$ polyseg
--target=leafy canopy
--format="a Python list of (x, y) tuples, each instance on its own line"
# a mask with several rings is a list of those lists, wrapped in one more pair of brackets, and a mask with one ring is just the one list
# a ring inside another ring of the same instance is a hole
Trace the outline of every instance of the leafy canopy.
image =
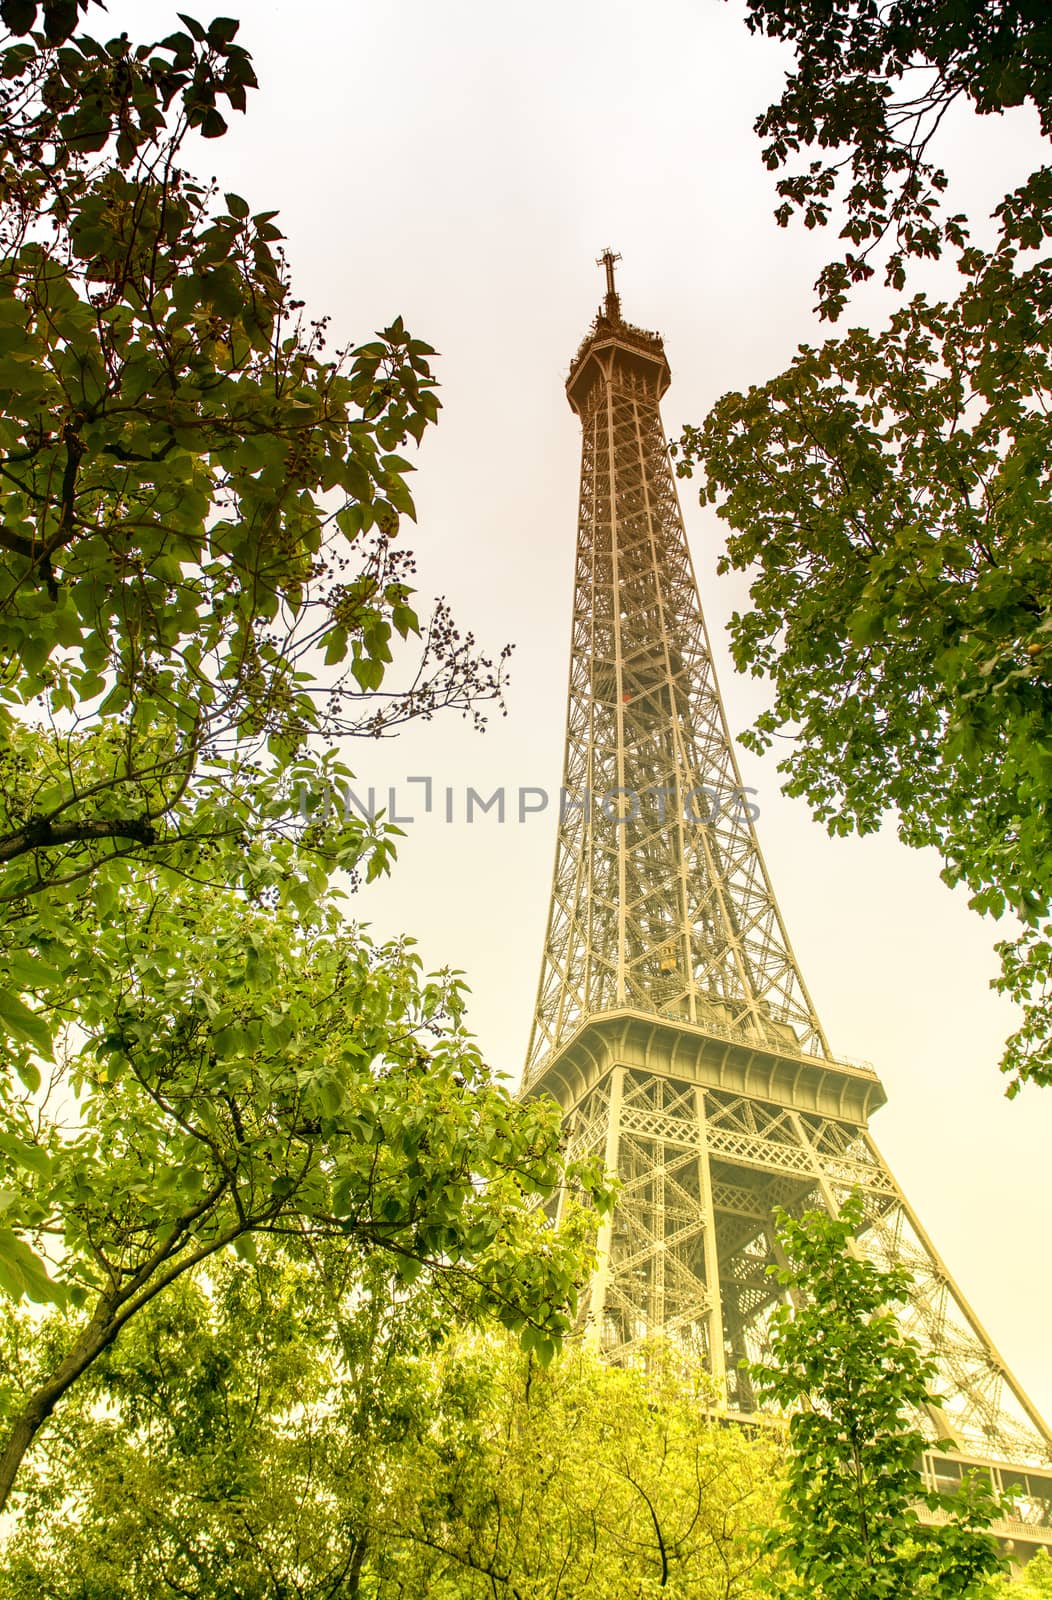
[[(771, 1516), (779, 1446), (698, 1414), (710, 1397), (703, 1379), (664, 1356), (648, 1375), (617, 1371), (573, 1346), (545, 1369), (504, 1338), (445, 1334), (457, 1303), (417, 1284), (393, 1296), (380, 1275), (362, 1282), (324, 1245), (311, 1262), (293, 1265), (264, 1247), (255, 1266), (226, 1260), (210, 1274), (210, 1291), (187, 1279), (108, 1353), (52, 1431), (27, 1480), (24, 1521), (0, 1568), (1, 1600), (47, 1591), (56, 1600), (79, 1600), (96, 1590), (124, 1600), (170, 1591), (201, 1598), (235, 1592), (246, 1600), (292, 1591), (310, 1600), (357, 1594), (453, 1597), (586, 1594), (598, 1600), (643, 1600), (660, 1593), (700, 1600), (752, 1600), (761, 1562), (751, 1531)], [(29, 1367), (52, 1332), (7, 1319), (7, 1351), (13, 1367)]]
[(991, 1589), (990, 1600), (1045, 1600), (1052, 1595), (1052, 1560), (1046, 1548), (1041, 1548), (1029, 1559), (1020, 1577), (1010, 1579), (1005, 1577), (1000, 1584)]
[[(65, 1345), (31, 1392), (12, 1397), (7, 1444), (0, 1465), (0, 1497), (8, 1494), (24, 1453), (55, 1407), (130, 1322), (181, 1277), (231, 1247), (250, 1258), (259, 1236), (280, 1240), (294, 1253), (332, 1240), (362, 1267), (378, 1255), (395, 1281), (449, 1282), (483, 1314), (496, 1315), (546, 1362), (572, 1321), (586, 1233), (574, 1222), (557, 1234), (528, 1200), (580, 1180), (602, 1205), (606, 1201), (597, 1172), (564, 1170), (558, 1107), (515, 1102), (484, 1065), (463, 1026), (463, 994), (455, 976), (422, 977), (419, 959), (404, 942), (377, 948), (343, 920), (340, 902), (295, 868), (284, 840), (275, 854), (256, 842), (244, 861), (258, 893), (200, 886), (164, 869), (129, 868), (110, 922), (122, 937), (93, 951), (89, 939), (51, 1020), (57, 1035), (56, 1062), (39, 1089), (8, 1085), (0, 1125), (8, 1182), (4, 1193), (2, 1289), (68, 1307)], [(315, 907), (305, 915), (300, 891), (314, 889)], [(25, 1046), (22, 1077), (39, 1067)]]
[[(848, 242), (843, 256), (825, 266), (816, 284), (822, 316), (835, 319), (843, 310), (851, 286), (874, 276), (873, 258), (885, 253), (884, 282), (897, 289), (904, 287), (909, 263), (967, 245), (968, 221), (964, 214), (942, 215), (948, 180), (934, 159), (940, 126), (955, 103), (988, 117), (1025, 104), (1037, 110), (1042, 134), (1052, 136), (1052, 28), (1044, 0), (897, 0), (892, 6), (861, 0), (745, 0), (749, 30), (791, 44), (796, 58), (780, 98), (756, 119), (756, 132), (767, 141), (762, 155), (769, 170), (793, 169), (776, 181), (781, 203), (774, 215), (782, 227), (797, 213), (809, 228), (826, 225), (842, 207), (840, 238)], [(1044, 169), (1034, 175), (1018, 196), (1032, 216), (1032, 243), (1039, 243), (1047, 210), (1047, 174)]]
[(723, 1426), (714, 1412), (708, 1378), (668, 1350), (651, 1349), (648, 1371), (611, 1369), (598, 1355), (571, 1344), (544, 1370), (505, 1340), (455, 1342), (437, 1358), (444, 1399), (420, 1440), (413, 1478), (403, 1478), (391, 1503), (379, 1591), (445, 1600), (588, 1595), (593, 1600), (647, 1600), (658, 1595), (694, 1600), (754, 1600), (762, 1560), (753, 1535), (773, 1514), (773, 1480), (780, 1463), (779, 1442)]
[(939, 850), (947, 882), (966, 884), (975, 910), (997, 916), (1009, 910), (1024, 924), (1020, 936), (1001, 942), (998, 986), (1021, 1004), (1024, 1018), (1001, 1063), (1015, 1093), (1023, 1079), (1052, 1082), (1052, 574), (1048, 557), (1052, 298), (1052, 167), (1041, 167), (996, 208), (997, 239), (989, 250), (970, 243), (965, 218), (941, 216), (945, 177), (933, 163), (930, 143), (954, 100), (987, 115), (1028, 100), (1038, 109), (1044, 134), (1052, 133), (1052, 33), (1045, 4), (915, 0), (882, 8), (868, 0), (749, 0), (749, 26), (792, 43), (797, 61), (781, 100), (758, 119), (769, 167), (795, 169), (779, 180), (782, 224), (798, 209), (811, 227), (840, 216), (842, 236), (861, 248), (826, 267), (817, 284), (823, 316), (838, 317), (850, 283), (868, 276), (886, 245), (888, 282), (902, 289), (909, 260), (953, 250), (962, 281), (956, 299), (932, 304), (922, 293), (903, 303), (880, 332), (856, 329), (817, 348), (804, 345), (788, 370), (744, 394), (728, 394), (680, 442), (680, 472), (704, 469), (703, 499), (716, 503), (731, 529), (722, 565), (751, 573), (750, 606), (730, 623), (736, 664), (774, 684), (774, 699), (749, 736), (754, 749), (790, 739), (778, 770), (833, 832), (872, 831), (892, 812), (905, 843)]
[(300, 318), (271, 214), (200, 184), (179, 164), (188, 133), (223, 134), (223, 107), (243, 110), (255, 76), (232, 19), (194, 22), (153, 45), (75, 35), (77, 5), (8, 1), (1, 13), (19, 40), (0, 43), (0, 1031), (0, 1292), (58, 1306), (46, 1362), (4, 1398), (0, 1507), (40, 1429), (133, 1320), (198, 1267), (269, 1237), (294, 1254), (337, 1245), (362, 1278), (377, 1258), (392, 1281), (456, 1285), (461, 1307), (499, 1316), (543, 1362), (569, 1325), (581, 1263), (582, 1229), (556, 1234), (527, 1204), (564, 1180), (555, 1108), (517, 1106), (483, 1063), (464, 1028), (462, 988), (449, 973), (426, 979), (408, 942), (377, 947), (345, 921), (332, 874), (387, 869), (391, 829), (334, 811), (330, 793), (347, 775), (330, 743), (340, 732), (384, 733), (404, 718), (499, 693), (499, 679), (438, 608), (407, 690), (385, 694), (397, 637), (418, 633), (399, 521), (413, 514), (400, 447), (417, 440), (438, 411), (425, 347), (396, 321), (373, 343), (328, 357), (323, 324)]
[[(478, 716), (478, 701), (499, 693), (500, 674), (458, 634), (443, 603), (423, 626), (412, 604), (412, 556), (399, 537), (413, 510), (404, 455), (438, 414), (428, 347), (396, 320), (370, 343), (329, 353), (325, 322), (305, 320), (282, 255), (275, 213), (197, 181), (182, 163), (190, 135), (221, 136), (226, 108), (243, 111), (256, 78), (233, 19), (194, 22), (152, 44), (74, 36), (75, 6), (45, 5), (45, 31), (28, 33), (38, 8), (13, 4), (4, 17), (24, 37), (0, 47), (0, 394), (0, 907), (16, 921), (31, 897), (69, 886), (113, 859), (172, 860), (182, 844), (301, 822), (296, 796), (259, 782), (279, 763), (318, 761), (316, 736), (386, 732), (406, 718), (450, 705)], [(389, 685), (396, 647), (421, 634), (423, 651), (400, 689)]]
[[(57, 1600), (104, 1592), (115, 1600), (172, 1592), (207, 1600), (220, 1593), (269, 1600), (277, 1592), (294, 1592), (309, 1600), (373, 1592), (367, 1577), (379, 1560), (392, 1482), (419, 1470), (419, 1446), (444, 1398), (435, 1380), (434, 1349), (454, 1323), (472, 1315), (471, 1304), (450, 1281), (398, 1287), (375, 1260), (364, 1271), (356, 1255), (316, 1239), (308, 1260), (263, 1243), (253, 1264), (225, 1257), (210, 1263), (206, 1281), (189, 1275), (151, 1307), (99, 1361), (28, 1464), (19, 1531), (0, 1566), (0, 1594), (7, 1600), (45, 1588)], [(26, 1388), (62, 1337), (63, 1313), (40, 1325), (10, 1314), (6, 1320), (7, 1363)]]
[[(882, 1271), (858, 1252), (852, 1242), (864, 1221), (864, 1202), (857, 1193), (846, 1202), (837, 1218), (815, 1210), (796, 1220), (782, 1212), (778, 1230), (788, 1265), (772, 1270), (793, 1299), (774, 1314), (769, 1359), (749, 1367), (760, 1393), (788, 1412), (790, 1449), (779, 1519), (767, 1537), (766, 1548), (780, 1562), (772, 1587), (776, 1594), (822, 1600), (899, 1600), (900, 1596), (979, 1597), (1001, 1565), (995, 1542), (984, 1530), (999, 1508), (985, 1481), (967, 1479), (958, 1497), (926, 1492), (918, 1467), (928, 1442), (917, 1421), (930, 1409), (935, 1363), (900, 1331), (894, 1307), (910, 1299), (911, 1279), (901, 1266)], [(919, 1505), (946, 1516), (939, 1526), (920, 1522)]]

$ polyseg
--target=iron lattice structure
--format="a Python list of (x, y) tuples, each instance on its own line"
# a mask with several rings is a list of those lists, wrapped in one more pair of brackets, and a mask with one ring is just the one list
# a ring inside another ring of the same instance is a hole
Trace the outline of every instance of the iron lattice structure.
[(872, 1068), (833, 1057), (792, 952), (762, 857), (719, 694), (659, 410), (670, 376), (661, 338), (623, 322), (608, 251), (606, 301), (572, 364), (566, 393), (584, 428), (563, 793), (549, 920), (523, 1093), (550, 1092), (562, 1103), (571, 1155), (601, 1154), (621, 1185), (616, 1209), (604, 1223), (585, 1313), (593, 1336), (613, 1360), (629, 1361), (655, 1333), (676, 1336), (700, 1351), (735, 1413), (751, 1414), (757, 1403), (738, 1361), (761, 1356), (771, 1315), (783, 1292), (765, 1269), (779, 1261), (773, 1210), (836, 1209), (853, 1188), (866, 1196), (866, 1225), (857, 1243), (880, 1263), (906, 1265), (917, 1283), (905, 1328), (938, 1358), (939, 1380), (928, 1431), (957, 1441), (957, 1457), (931, 1457), (930, 1470), (953, 1476), (967, 1457), (1025, 1477), (1033, 1515), (1046, 1521), (1052, 1437), (986, 1335), (902, 1194), (868, 1132), (869, 1117), (886, 1099)]

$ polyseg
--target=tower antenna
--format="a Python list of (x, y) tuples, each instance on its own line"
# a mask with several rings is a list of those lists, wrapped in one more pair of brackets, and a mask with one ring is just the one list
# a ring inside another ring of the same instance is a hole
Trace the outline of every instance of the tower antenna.
[(604, 304), (604, 311), (607, 319), (614, 323), (618, 323), (622, 320), (620, 298), (616, 291), (614, 269), (615, 263), (623, 259), (619, 253), (615, 254), (608, 246), (596, 261), (596, 265), (605, 267), (606, 277), (606, 292)]

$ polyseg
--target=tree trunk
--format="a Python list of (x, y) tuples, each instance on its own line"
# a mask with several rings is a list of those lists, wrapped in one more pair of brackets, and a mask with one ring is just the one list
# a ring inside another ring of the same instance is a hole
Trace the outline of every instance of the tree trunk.
[(367, 1548), (367, 1537), (363, 1535), (358, 1535), (355, 1541), (355, 1546), (347, 1576), (347, 1594), (350, 1600), (357, 1600), (360, 1594), (361, 1573)]
[(51, 1377), (32, 1394), (11, 1429), (0, 1456), (0, 1513), (5, 1508), (19, 1468), (39, 1429), (51, 1414), (57, 1403), (81, 1374), (112, 1341), (121, 1324), (114, 1314), (114, 1308), (108, 1299), (100, 1303), (90, 1321)]

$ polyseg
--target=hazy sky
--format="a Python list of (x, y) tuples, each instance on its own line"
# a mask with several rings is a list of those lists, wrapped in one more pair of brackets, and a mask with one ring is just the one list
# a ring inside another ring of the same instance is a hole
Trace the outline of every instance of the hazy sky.
[[(334, 341), (363, 340), (397, 314), (440, 351), (443, 417), (419, 456), (417, 542), (422, 595), (447, 594), (461, 623), (492, 649), (515, 642), (508, 716), (481, 738), (455, 719), (410, 729), (394, 741), (348, 752), (364, 785), (395, 786), (403, 811), (421, 808), (410, 774), (454, 789), (456, 823), (434, 814), (410, 827), (393, 880), (361, 893), (353, 910), (382, 933), (414, 932), (427, 962), (464, 968), (474, 991), (473, 1020), (490, 1059), (516, 1076), (525, 1050), (540, 961), (554, 845), (554, 818), (464, 823), (464, 791), (535, 786), (557, 793), (561, 770), (580, 432), (562, 393), (567, 367), (602, 295), (595, 258), (608, 243), (624, 255), (619, 277), (626, 317), (663, 333), (674, 379), (663, 409), (670, 436), (722, 394), (780, 371), (800, 342), (821, 339), (809, 288), (832, 240), (773, 224), (773, 187), (750, 124), (778, 90), (785, 56), (747, 33), (734, 0), (562, 0), (493, 6), (459, 0), (394, 0), (369, 6), (332, 0), (230, 0), (262, 85), (228, 137), (201, 149), (200, 166), (259, 209), (280, 208), (297, 289), (312, 312), (332, 314)], [(759, 832), (791, 938), (835, 1051), (872, 1059), (891, 1097), (872, 1130), (963, 1291), (1046, 1418), (1050, 1416), (1052, 1088), (1005, 1102), (996, 1060), (1013, 1011), (989, 992), (995, 933), (939, 882), (937, 858), (904, 850), (891, 830), (868, 840), (830, 840), (800, 804), (780, 797), (773, 761), (742, 756), (746, 781), (759, 790)], [(1035, 120), (1020, 112), (1007, 119), (950, 119), (942, 151), (962, 207), (980, 214), (1042, 158)], [(741, 730), (765, 703), (763, 686), (734, 676), (725, 644), (724, 622), (745, 593), (740, 579), (715, 577), (722, 525), (684, 484), (684, 510), (731, 722)], [(108, 9), (137, 38), (176, 27), (175, 6), (140, 0)], [(847, 322), (878, 322), (888, 302), (873, 290), (854, 304)]]

